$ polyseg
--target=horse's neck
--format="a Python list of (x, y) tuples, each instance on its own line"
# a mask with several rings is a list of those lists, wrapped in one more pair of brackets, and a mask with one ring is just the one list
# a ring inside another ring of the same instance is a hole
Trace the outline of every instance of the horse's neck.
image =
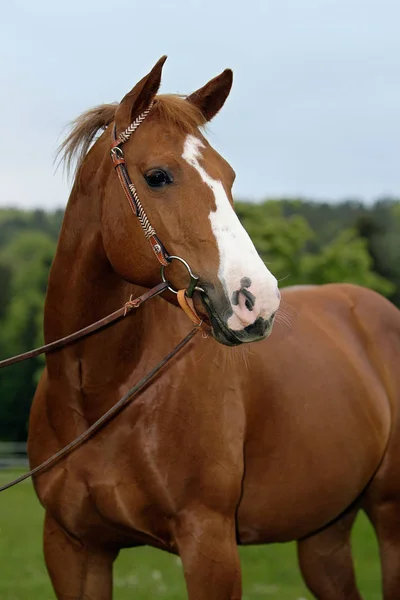
[[(44, 327), (46, 343), (70, 334), (102, 318), (123, 306), (129, 299), (143, 293), (143, 288), (127, 283), (113, 269), (105, 253), (101, 231), (101, 206), (102, 200), (99, 190), (104, 189), (104, 182), (98, 182), (100, 169), (94, 169), (92, 163), (99, 158), (99, 153), (93, 157), (88, 155), (90, 172), (85, 173), (85, 185), (74, 185), (65, 214), (55, 257), (50, 274), (46, 299)], [(110, 373), (115, 379), (123, 381), (134, 371), (150, 348), (155, 348), (157, 362), (170, 348), (176, 337), (180, 335), (180, 312), (176, 315), (176, 308), (156, 297), (135, 311), (131, 311), (127, 318), (69, 347), (64, 351), (49, 355), (47, 361), (50, 375), (53, 365), (55, 375), (68, 372), (71, 360), (80, 365), (77, 371), (89, 373), (92, 381), (96, 379), (106, 380)], [(164, 335), (160, 340), (160, 322)], [(161, 311), (164, 318), (160, 320)]]
[(100, 218), (100, 198), (86, 190), (74, 186), (66, 211), (55, 257), (50, 274), (46, 299), (44, 328), (46, 342), (65, 336), (102, 318), (124, 305), (131, 295), (139, 295), (142, 290), (128, 283), (116, 274), (108, 260), (102, 242)]

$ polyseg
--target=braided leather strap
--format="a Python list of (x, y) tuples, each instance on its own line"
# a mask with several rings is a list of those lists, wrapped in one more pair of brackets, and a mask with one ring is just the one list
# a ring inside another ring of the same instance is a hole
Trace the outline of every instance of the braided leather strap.
[(121, 144), (127, 142), (131, 136), (141, 124), (145, 119), (150, 112), (153, 107), (154, 103), (153, 101), (147, 109), (140, 114), (139, 115), (132, 124), (131, 124), (122, 132), (118, 135), (118, 139)]
[(115, 125), (112, 134), (112, 138), (111, 155), (120, 183), (134, 213), (138, 218), (146, 238), (149, 242), (154, 253), (160, 264), (166, 266), (169, 264), (168, 259), (168, 253), (157, 236), (156, 231), (149, 220), (137, 193), (136, 187), (130, 178), (127, 170), (123, 151), (121, 146), (130, 139), (131, 136), (143, 122), (153, 107), (153, 101), (147, 109), (142, 112), (124, 131), (117, 136)]
[(133, 196), (136, 203), (137, 211), (137, 215), (141, 225), (145, 234), (146, 239), (149, 239), (152, 235), (156, 235), (156, 231), (152, 226), (143, 208), (139, 198), (134, 184), (130, 182), (129, 188)]

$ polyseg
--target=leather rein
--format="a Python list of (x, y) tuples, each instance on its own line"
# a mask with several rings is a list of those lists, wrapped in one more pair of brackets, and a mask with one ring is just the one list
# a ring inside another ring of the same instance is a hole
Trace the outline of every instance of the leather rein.
[[(121, 147), (130, 137), (144, 120), (151, 110), (153, 102), (126, 130), (117, 136), (115, 125), (112, 130), (111, 156), (116, 173), (134, 214), (138, 217), (146, 238), (150, 243), (153, 252), (161, 265), (161, 276), (163, 281), (136, 298), (129, 300), (119, 309), (94, 323), (71, 334), (35, 349), (4, 360), (0, 361), (0, 369), (37, 356), (42, 354), (54, 352), (94, 333), (126, 317), (132, 310), (137, 308), (146, 301), (168, 290), (176, 294), (178, 303), (190, 319), (194, 325), (190, 332), (144, 377), (136, 384), (114, 405), (87, 429), (83, 433), (35, 468), (6, 484), (0, 486), (0, 492), (10, 488), (25, 480), (46, 470), (68, 454), (75, 448), (91, 437), (118, 413), (125, 408), (136, 394), (143, 389), (168, 362), (196, 335), (203, 323), (202, 319), (196, 313), (191, 298), (196, 289), (205, 291), (197, 285), (200, 278), (193, 274), (189, 265), (185, 260), (178, 256), (169, 255), (152, 226), (144, 210), (137, 193), (136, 188), (130, 178), (127, 170), (123, 151)], [(174, 259), (182, 263), (186, 268), (190, 277), (190, 283), (186, 290), (175, 290), (165, 278), (165, 269)]]

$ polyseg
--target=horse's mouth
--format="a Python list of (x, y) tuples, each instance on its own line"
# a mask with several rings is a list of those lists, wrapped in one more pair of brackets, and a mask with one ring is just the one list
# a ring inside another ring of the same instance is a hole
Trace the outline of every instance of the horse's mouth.
[(268, 320), (259, 318), (251, 325), (240, 331), (232, 331), (221, 318), (215, 309), (209, 297), (206, 293), (201, 293), (201, 307), (198, 312), (201, 313), (205, 323), (210, 326), (213, 337), (220, 343), (227, 346), (236, 346), (245, 343), (260, 341), (266, 338), (270, 335), (272, 328), (274, 319), (274, 315)]
[(215, 339), (220, 343), (227, 346), (234, 346), (239, 345), (243, 343), (224, 323), (220, 318), (218, 314), (214, 309), (210, 300), (206, 293), (201, 293), (201, 297), (203, 305), (205, 306), (210, 323), (212, 333)]

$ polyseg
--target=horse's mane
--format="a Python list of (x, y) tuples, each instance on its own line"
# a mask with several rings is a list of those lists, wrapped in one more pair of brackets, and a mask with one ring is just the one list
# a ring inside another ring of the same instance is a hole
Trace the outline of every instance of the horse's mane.
[[(100, 130), (106, 128), (114, 119), (118, 103), (99, 105), (84, 112), (71, 123), (71, 131), (60, 146), (57, 153), (69, 172), (72, 165), (76, 160), (76, 169), (79, 169), (87, 153)], [(194, 105), (186, 100), (182, 95), (156, 95), (153, 111), (157, 113), (160, 119), (168, 125), (177, 127), (189, 133), (194, 133), (197, 129), (205, 124), (204, 114)]]

